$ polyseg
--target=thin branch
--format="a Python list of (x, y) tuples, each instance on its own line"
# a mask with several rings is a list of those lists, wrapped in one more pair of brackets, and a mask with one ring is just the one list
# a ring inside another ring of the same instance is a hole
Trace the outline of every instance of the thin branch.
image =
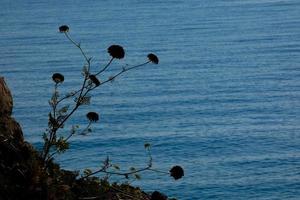
[[(80, 43), (75, 42), (70, 36), (68, 33), (69, 32), (64, 32), (65, 36), (69, 39), (70, 42), (74, 44), (77, 48), (79, 48), (80, 51), (86, 61), (89, 66), (87, 67), (91, 66), (88, 64), (90, 64), (90, 60), (92, 60), (88, 58), (86, 54), (81, 47)], [(88, 70), (89, 72), (89, 67)]]
[(79, 179), (84, 179), (96, 174), (101, 173), (99, 172), (104, 173), (111, 175), (118, 175), (128, 177), (129, 175), (136, 174), (136, 173), (145, 171), (150, 170), (152, 166), (148, 165), (150, 166), (147, 166), (147, 167), (132, 171), (128, 172), (120, 173), (122, 172), (116, 172), (106, 171), (107, 167), (105, 167), (105, 166), (98, 170), (94, 172), (84, 176)]
[[(105, 81), (100, 83), (101, 84), (97, 87), (101, 86), (101, 85), (111, 81), (113, 79), (114, 79), (127, 71), (143, 66), (151, 62), (149, 61), (146, 62), (132, 67), (126, 68), (122, 68), (124, 69), (115, 75), (111, 77)], [(82, 90), (80, 89), (79, 89), (72, 94), (73, 95), (66, 96), (59, 100), (58, 99), (58, 103), (59, 103), (65, 99), (70, 98), (68, 97), (72, 97), (79, 93)], [(86, 88), (92, 85), (92, 83), (89, 83), (89, 84), (84, 87)], [(91, 87), (90, 91), (96, 88), (96, 87), (92, 88)], [(100, 73), (98, 71), (98, 73), (96, 75)], [(108, 66), (108, 65), (109, 64), (105, 65)], [(103, 70), (105, 67), (102, 69)], [(85, 96), (84, 94), (83, 96)], [(101, 74), (101, 71), (100, 72)]]
[(104, 171), (105, 173), (115, 175), (119, 175), (127, 177), (127, 176), (138, 173), (138, 172), (142, 172), (150, 169), (151, 167), (152, 166), (147, 166), (147, 167), (136, 170), (129, 172), (122, 173), (120, 172), (116, 172)]
[(145, 65), (151, 62), (152, 61), (148, 61), (146, 62), (132, 67), (127, 68), (126, 71), (127, 71), (140, 67)]
[(148, 166), (140, 169), (129, 171), (131, 172), (122, 172), (124, 173), (119, 172), (115, 172), (107, 171), (107, 169), (108, 169), (110, 165), (107, 163), (100, 169), (94, 172), (84, 176), (79, 179), (84, 179), (101, 172), (104, 173), (111, 175), (118, 175), (128, 177), (130, 175), (134, 174), (148, 170), (150, 170), (152, 167), (152, 158), (151, 154), (150, 149), (147, 149), (149, 158), (149, 162)]
[(155, 169), (151, 168), (148, 170), (155, 172), (163, 174), (168, 174), (169, 176), (170, 173), (163, 171), (162, 171)]
[(132, 67), (127, 68), (123, 68), (121, 71), (107, 79), (106, 81), (100, 83), (100, 85), (102, 85), (113, 80), (122, 74), (128, 71), (136, 68), (141, 67), (151, 62), (149, 61), (146, 62)]
[(110, 65), (114, 59), (113, 56), (108, 63), (107, 62), (106, 67), (105, 65), (103, 69), (102, 69), (97, 73), (94, 75), (96, 76), (100, 74), (106, 70)]
[(67, 95), (65, 96), (59, 100), (58, 100), (57, 104), (58, 104), (63, 101), (63, 100), (74, 96), (80, 92), (82, 90), (80, 89), (76, 91), (70, 95)]
[(55, 83), (54, 90), (54, 97), (55, 101), (53, 105), (53, 118), (56, 119), (56, 115), (57, 101), (58, 96), (57, 95), (58, 83)]
[[(81, 96), (85, 87), (86, 81), (87, 81), (90, 69), (90, 63), (91, 59), (88, 58), (86, 54), (81, 47), (79, 43), (75, 42), (70, 36), (68, 33), (69, 32), (64, 32), (66, 37), (68, 38), (70, 42), (74, 44), (80, 51), (86, 61), (88, 65), (87, 72), (87, 74), (85, 74), (85, 78), (83, 82), (82, 86), (80, 90), (80, 95), (79, 93), (78, 101), (81, 101), (80, 100), (82, 96)], [(77, 102), (77, 103), (78, 104), (79, 102)]]
[(89, 132), (89, 129), (92, 123), (92, 121), (89, 121), (89, 122), (85, 129), (82, 130), (80, 134), (79, 132), (79, 135), (86, 135), (86, 132)]

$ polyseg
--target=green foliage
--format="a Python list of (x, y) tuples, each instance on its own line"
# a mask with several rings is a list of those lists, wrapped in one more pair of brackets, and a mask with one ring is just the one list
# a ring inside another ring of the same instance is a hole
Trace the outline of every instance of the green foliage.
[(90, 104), (91, 96), (84, 96), (86, 97), (75, 98), (75, 101), (80, 105), (89, 105)]
[(51, 104), (53, 105), (57, 104), (57, 103), (59, 96), (59, 92), (56, 90), (55, 90), (52, 95), (52, 96), (50, 100)]
[(61, 115), (66, 114), (69, 108), (69, 105), (68, 105), (66, 106), (65, 106), (61, 108), (58, 110), (58, 114)]
[(62, 137), (60, 137), (57, 141), (55, 145), (57, 149), (58, 153), (62, 153), (66, 151), (68, 148), (69, 150), (69, 143)]
[(57, 119), (53, 117), (52, 113), (51, 112), (48, 114), (49, 120), (48, 121), (48, 125), (49, 129), (56, 129), (58, 126), (59, 125)]
[(90, 176), (88, 175), (92, 174), (92, 170), (87, 168), (87, 170), (86, 168), (83, 172), (85, 176)]

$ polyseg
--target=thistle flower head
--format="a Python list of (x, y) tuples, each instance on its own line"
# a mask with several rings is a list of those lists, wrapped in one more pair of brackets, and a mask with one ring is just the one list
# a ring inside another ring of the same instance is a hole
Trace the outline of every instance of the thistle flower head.
[(87, 117), (89, 121), (93, 122), (97, 122), (99, 120), (99, 116), (98, 113), (94, 112), (90, 112), (88, 113), (87, 113), (86, 117)]
[(178, 166), (173, 166), (170, 171), (170, 176), (172, 176), (175, 180), (180, 179), (183, 175), (184, 177), (184, 171), (182, 167)]
[(107, 49), (109, 54), (114, 58), (120, 59), (124, 58), (125, 54), (125, 52), (122, 46), (118, 45), (112, 45)]
[(69, 27), (67, 25), (63, 25), (59, 27), (59, 31), (62, 33), (68, 32), (69, 31)]
[(151, 199), (149, 200), (167, 200), (167, 197), (163, 194), (157, 191), (154, 191), (151, 196)]
[(93, 82), (93, 85), (94, 83), (97, 88), (100, 84), (100, 82), (98, 78), (94, 75), (89, 75), (89, 79)]
[(62, 74), (58, 73), (54, 73), (52, 76), (53, 81), (57, 84), (60, 83), (62, 83), (64, 80), (64, 76)]
[(149, 60), (150, 61), (155, 64), (158, 64), (159, 63), (159, 59), (158, 58), (155, 54), (151, 53), (147, 55), (147, 56)]

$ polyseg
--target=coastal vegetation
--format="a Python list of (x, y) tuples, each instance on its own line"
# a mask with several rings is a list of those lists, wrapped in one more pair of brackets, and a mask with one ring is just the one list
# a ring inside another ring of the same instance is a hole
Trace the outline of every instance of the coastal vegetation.
[(3, 78), (1, 78), (0, 85), (0, 199), (104, 199), (124, 199), (159, 200), (172, 199), (157, 191), (151, 193), (147, 193), (138, 188), (126, 183), (110, 182), (110, 176), (121, 176), (127, 179), (141, 179), (141, 173), (150, 171), (155, 172), (159, 175), (167, 175), (173, 177), (176, 181), (184, 176), (184, 171), (182, 167), (177, 165), (171, 167), (169, 171), (163, 171), (153, 168), (153, 157), (151, 153), (151, 144), (145, 142), (144, 147), (148, 156), (148, 161), (143, 168), (132, 167), (127, 170), (121, 170), (121, 167), (113, 163), (108, 156), (102, 163), (102, 166), (95, 170), (85, 169), (81, 172), (64, 170), (55, 161), (55, 157), (65, 152), (71, 147), (70, 138), (80, 135), (88, 135), (93, 132), (92, 127), (93, 123), (101, 122), (101, 115), (95, 111), (91, 111), (82, 115), (88, 120), (86, 126), (82, 128), (75, 124), (71, 125), (68, 131), (66, 125), (77, 111), (80, 113), (81, 106), (91, 106), (92, 91), (98, 89), (103, 85), (112, 82), (124, 73), (144, 66), (150, 64), (159, 64), (159, 59), (154, 53), (150, 53), (145, 57), (146, 61), (135, 65), (122, 67), (118, 72), (111, 76), (104, 78), (100, 77), (112, 64), (113, 62), (124, 58), (126, 53), (122, 46), (115, 44), (108, 47), (107, 51), (111, 58), (106, 65), (92, 73), (92, 62), (93, 58), (88, 56), (85, 52), (80, 43), (76, 42), (69, 33), (70, 29), (66, 24), (59, 27), (59, 32), (80, 51), (85, 63), (82, 70), (82, 84), (77, 88), (65, 94), (60, 93), (60, 89), (63, 85), (65, 78), (63, 74), (59, 73), (53, 73), (52, 78), (54, 84), (53, 89), (53, 93), (49, 101), (50, 111), (48, 114), (48, 126), (43, 134), (43, 146), (41, 150), (37, 150), (29, 143), (24, 140), (22, 129), (12, 116), (13, 103), (12, 96)]

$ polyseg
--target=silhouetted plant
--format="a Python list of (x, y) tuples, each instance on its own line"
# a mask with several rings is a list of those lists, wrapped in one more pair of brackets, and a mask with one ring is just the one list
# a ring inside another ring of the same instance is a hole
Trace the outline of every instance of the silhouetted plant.
[(88, 112), (90, 113), (86, 113), (88, 114), (86, 115), (88, 119), (89, 120), (93, 122), (97, 122), (99, 119), (99, 115), (95, 112)]
[(157, 191), (154, 191), (151, 195), (151, 199), (149, 200), (167, 200), (167, 196), (166, 196), (163, 194)]
[(59, 27), (59, 31), (62, 32), (68, 32), (69, 31), (69, 27), (67, 25), (63, 25)]
[(89, 79), (91, 80), (94, 85), (95, 83), (96, 88), (97, 87), (100, 85), (100, 82), (98, 78), (94, 75), (89, 75)]
[(53, 80), (56, 84), (61, 83), (64, 81), (64, 76), (62, 74), (58, 73), (54, 73), (52, 77)]
[(182, 168), (183, 167), (177, 166), (175, 166), (171, 168), (170, 173), (171, 176), (174, 177), (175, 180), (180, 179), (183, 175), (184, 177), (184, 172)]
[(108, 53), (114, 58), (120, 59), (124, 58), (125, 54), (125, 52), (122, 46), (118, 45), (111, 45), (108, 49)]
[(157, 64), (159, 63), (159, 59), (158, 58), (155, 54), (151, 53), (149, 54), (147, 55), (149, 56), (147, 56), (149, 60), (150, 61), (156, 64)]
[[(105, 66), (96, 73), (91, 74), (91, 62), (92, 58), (87, 56), (87, 55), (79, 43), (72, 39), (69, 33), (69, 28), (67, 25), (59, 26), (59, 32), (65, 35), (68, 40), (76, 47), (80, 50), (85, 62), (82, 72), (83, 76), (83, 80), (79, 89), (70, 92), (65, 95), (60, 95), (59, 88), (64, 81), (64, 76), (59, 73), (54, 73), (52, 77), (54, 83), (54, 91), (49, 102), (51, 109), (49, 113), (48, 127), (44, 133), (43, 137), (44, 141), (43, 149), (41, 155), (44, 167), (47, 171), (50, 163), (56, 154), (65, 152), (69, 147), (69, 139), (75, 135), (85, 135), (92, 131), (91, 124), (99, 121), (99, 113), (92, 111), (86, 114), (88, 121), (86, 127), (80, 130), (78, 125), (73, 125), (67, 137), (65, 137), (60, 132), (64, 127), (65, 124), (81, 106), (90, 104), (91, 96), (89, 95), (91, 91), (105, 84), (114, 80), (122, 74), (129, 71), (146, 65), (150, 63), (159, 64), (159, 59), (155, 54), (151, 53), (147, 55), (148, 60), (147, 61), (137, 65), (122, 67), (120, 71), (104, 80), (101, 82), (97, 76), (106, 71), (115, 59), (123, 59), (125, 56), (125, 52), (123, 47), (119, 45), (111, 45), (107, 50), (111, 58)], [(168, 174), (176, 180), (180, 178), (184, 175), (183, 169), (179, 166), (175, 166), (168, 172), (160, 171), (152, 168), (151, 144), (146, 143), (144, 146), (147, 152), (149, 160), (147, 165), (143, 168), (137, 169), (132, 167), (126, 172), (121, 172), (120, 167), (112, 163), (108, 156), (104, 162), (100, 169), (94, 171), (86, 169), (80, 179), (87, 179), (96, 174), (103, 173), (108, 177), (111, 175), (118, 175), (123, 176), (126, 178), (132, 177), (136, 179), (140, 179), (139, 173), (145, 171), (153, 171), (164, 174)], [(71, 99), (72, 101), (67, 101)]]

